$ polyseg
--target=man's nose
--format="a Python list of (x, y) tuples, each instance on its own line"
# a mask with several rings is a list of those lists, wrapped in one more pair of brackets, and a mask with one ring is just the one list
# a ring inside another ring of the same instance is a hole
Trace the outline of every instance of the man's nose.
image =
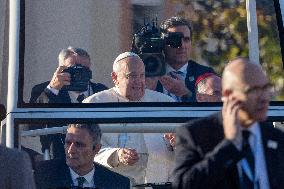
[(188, 42), (184, 39), (182, 37), (181, 44), (181, 48), (186, 48)]
[(75, 147), (74, 143), (70, 143), (72, 144), (68, 147), (68, 153), (71, 153), (76, 151), (76, 147)]

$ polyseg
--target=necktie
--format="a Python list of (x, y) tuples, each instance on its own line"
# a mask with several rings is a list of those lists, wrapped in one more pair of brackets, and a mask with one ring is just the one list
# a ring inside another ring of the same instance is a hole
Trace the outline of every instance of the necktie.
[[(183, 76), (184, 73), (181, 71), (173, 71), (169, 72), (170, 76), (175, 79), (179, 79), (183, 80), (184, 79)], [(172, 94), (168, 92), (168, 95), (174, 98), (174, 100), (175, 98), (177, 102), (182, 102), (182, 98), (173, 94)]]
[(254, 183), (253, 183), (255, 171), (254, 170), (255, 167), (254, 156), (249, 143), (250, 131), (246, 130), (243, 130), (242, 133), (243, 138), (242, 145), (242, 150), (244, 154), (244, 158), (247, 160), (249, 167), (250, 170), (252, 174), (252, 179), (249, 179), (248, 175), (244, 172), (243, 173), (243, 183), (244, 187), (243, 188), (249, 189), (253, 189), (254, 187)]
[(83, 188), (83, 185), (86, 180), (84, 177), (77, 177), (78, 185), (78, 187)]
[(255, 165), (254, 160), (254, 156), (249, 143), (250, 131), (247, 130), (243, 130), (242, 132), (243, 138), (243, 142), (242, 147), (245, 157), (248, 162), (249, 165), (252, 172), (253, 177), (254, 175), (254, 169)]
[(81, 102), (85, 99), (85, 95), (84, 94), (80, 94), (77, 98), (77, 100), (79, 103), (83, 103)]
[(183, 74), (185, 74), (181, 71), (173, 71), (171, 72), (170, 73), (171, 77), (176, 78), (176, 74), (177, 75), (182, 79), (183, 79)]

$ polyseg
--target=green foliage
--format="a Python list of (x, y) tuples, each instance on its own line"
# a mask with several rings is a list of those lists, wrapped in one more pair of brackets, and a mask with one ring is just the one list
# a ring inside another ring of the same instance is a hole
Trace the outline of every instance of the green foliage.
[[(193, 46), (195, 47), (195, 51), (193, 54), (193, 58), (206, 62), (210, 66), (214, 67), (215, 71), (220, 74), (222, 71), (227, 61), (238, 56), (243, 56), (248, 57), (248, 39), (247, 24), (245, 0), (172, 0), (172, 3), (177, 4), (182, 4), (181, 8), (177, 14), (189, 18), (192, 22), (194, 31), (193, 36)], [(267, 73), (270, 79), (275, 85), (278, 92), (277, 96), (274, 100), (284, 100), (284, 91), (283, 66), (279, 39), (275, 12), (272, 0), (257, 0), (257, 16), (259, 35), (260, 61), (263, 67)]]

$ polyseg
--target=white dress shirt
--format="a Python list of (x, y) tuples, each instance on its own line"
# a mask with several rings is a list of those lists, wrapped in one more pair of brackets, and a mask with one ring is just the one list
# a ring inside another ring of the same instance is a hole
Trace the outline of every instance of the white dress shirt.
[(77, 178), (79, 177), (83, 177), (87, 180), (83, 183), (83, 187), (91, 187), (95, 188), (94, 180), (94, 176), (95, 170), (94, 168), (88, 173), (85, 175), (81, 176), (79, 175), (75, 172), (69, 167), (70, 172), (72, 180), (74, 186), (78, 186), (78, 182)]

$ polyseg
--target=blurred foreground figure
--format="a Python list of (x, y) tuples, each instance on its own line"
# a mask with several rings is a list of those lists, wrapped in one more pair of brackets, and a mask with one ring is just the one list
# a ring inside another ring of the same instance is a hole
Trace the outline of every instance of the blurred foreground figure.
[(9, 149), (0, 145), (0, 188), (3, 189), (35, 189), (35, 185), (32, 170), (31, 163), (29, 158), (28, 155), (22, 152), (13, 149)]
[(203, 188), (212, 189), (278, 189), (284, 188), (284, 134), (283, 132), (264, 122), (267, 117), (267, 111), (272, 92), (272, 87), (260, 66), (252, 63), (247, 58), (236, 58), (228, 63), (223, 73), (222, 82), (222, 96), (223, 106), (222, 111), (209, 117), (191, 121), (177, 129), (176, 152), (176, 165), (173, 176), (173, 188), (178, 189), (199, 189)]

